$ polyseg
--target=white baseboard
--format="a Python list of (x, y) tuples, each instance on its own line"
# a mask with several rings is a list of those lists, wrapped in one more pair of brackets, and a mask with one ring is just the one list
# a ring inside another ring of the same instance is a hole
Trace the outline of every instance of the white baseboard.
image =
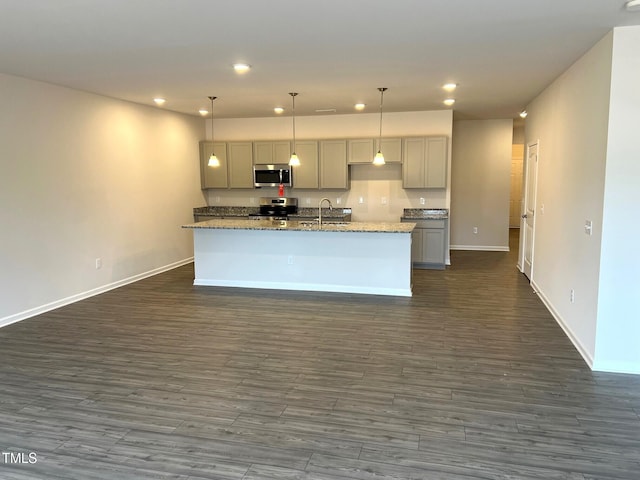
[(307, 283), (275, 282), (253, 281), (238, 281), (222, 279), (210, 279), (196, 278), (193, 283), (195, 286), (211, 286), (230, 287), (283, 290), (308, 291), (343, 293), (349, 293), (394, 296), (411, 297), (412, 293), (411, 289), (395, 288), (387, 288), (371, 286)]
[(114, 289), (182, 266), (193, 262), (193, 257), (191, 257), (160, 267), (108, 284), (83, 292), (64, 298), (2, 318), (0, 318), (0, 328), (64, 306)]
[(571, 329), (553, 306), (549, 299), (544, 294), (536, 283), (532, 280), (531, 285), (545, 306), (552, 315), (558, 324), (563, 330), (574, 346), (586, 362), (590, 369), (594, 370), (594, 361), (591, 355)]
[(543, 303), (563, 330), (587, 364), (591, 370), (601, 372), (640, 375), (640, 367), (637, 363), (609, 361), (595, 361), (591, 354), (587, 350), (570, 328), (555, 309), (549, 300), (540, 289), (533, 281), (532, 286)]
[(636, 363), (631, 364), (627, 362), (608, 362), (596, 361), (592, 367), (592, 370), (602, 372), (614, 373), (631, 374), (640, 375), (640, 366)]
[(490, 246), (468, 245), (451, 245), (449, 250), (455, 250), (478, 251), (502, 251), (506, 252), (510, 251), (508, 246)]

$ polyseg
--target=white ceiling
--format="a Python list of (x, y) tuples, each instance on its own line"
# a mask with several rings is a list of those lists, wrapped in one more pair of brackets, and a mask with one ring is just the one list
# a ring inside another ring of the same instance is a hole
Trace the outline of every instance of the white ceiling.
[[(284, 106), (290, 115), (291, 99), (287, 92), (296, 91), (296, 115), (314, 115), (316, 109), (335, 108), (337, 113), (352, 113), (355, 102), (366, 102), (368, 112), (379, 111), (379, 87), (386, 87), (384, 111), (444, 110), (442, 83), (454, 81), (459, 84), (454, 109), (457, 118), (512, 118), (555, 78), (615, 26), (640, 24), (640, 12), (627, 13), (623, 0), (251, 0), (0, 0), (0, 71), (152, 106), (152, 97), (161, 96), (168, 100), (163, 108), (196, 115), (199, 108), (209, 106), (208, 95), (216, 95), (215, 118), (272, 116), (274, 106)], [(253, 66), (245, 76), (237, 76), (230, 65), (241, 60)]]

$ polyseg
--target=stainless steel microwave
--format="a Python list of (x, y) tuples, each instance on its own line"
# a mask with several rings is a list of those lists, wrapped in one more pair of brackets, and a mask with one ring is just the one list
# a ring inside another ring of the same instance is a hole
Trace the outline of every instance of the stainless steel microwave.
[(253, 167), (254, 175), (254, 187), (276, 187), (281, 184), (285, 186), (292, 186), (292, 168), (287, 164), (258, 164)]

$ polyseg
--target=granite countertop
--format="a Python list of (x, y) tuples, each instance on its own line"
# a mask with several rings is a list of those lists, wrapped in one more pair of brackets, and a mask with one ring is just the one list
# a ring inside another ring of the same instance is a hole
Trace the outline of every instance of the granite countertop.
[(449, 218), (449, 209), (431, 209), (409, 208), (405, 208), (401, 219), (414, 219), (418, 220), (425, 219), (433, 219), (437, 220)]
[(411, 233), (415, 227), (414, 223), (351, 222), (345, 223), (323, 223), (321, 230), (317, 222), (288, 220), (284, 221), (276, 220), (253, 220), (214, 219), (201, 222), (184, 225), (181, 228), (196, 229), (221, 229), (244, 230), (266, 230), (299, 231), (344, 232), (392, 233)]
[[(219, 206), (206, 206), (202, 207), (197, 207), (193, 208), (194, 215), (205, 215), (225, 217), (246, 217), (253, 214), (258, 214), (261, 208), (257, 207), (220, 206)], [(334, 208), (331, 210), (325, 207), (321, 209), (323, 218), (330, 218), (341, 219), (350, 218), (352, 212), (352, 208)], [(288, 217), (294, 219), (304, 217), (309, 217), (318, 218), (318, 208), (306, 207), (299, 207), (297, 214), (290, 214)]]
[[(350, 217), (352, 213), (352, 208), (336, 208), (330, 209), (326, 207), (322, 207), (322, 218), (341, 218)], [(289, 218), (295, 219), (301, 217), (311, 217), (318, 218), (318, 208), (306, 207), (299, 207), (297, 214), (290, 214)]]
[(227, 217), (232, 216), (244, 217), (253, 214), (259, 213), (259, 207), (215, 206), (205, 206), (203, 207), (195, 207), (193, 210), (194, 215), (202, 215), (223, 216)]

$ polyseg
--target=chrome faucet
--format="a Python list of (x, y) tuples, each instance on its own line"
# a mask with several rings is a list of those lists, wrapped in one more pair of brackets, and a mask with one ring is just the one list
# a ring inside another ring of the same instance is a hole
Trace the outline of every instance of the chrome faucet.
[(319, 208), (318, 206), (319, 212), (319, 218), (318, 216), (319, 228), (323, 227), (322, 226), (322, 205), (324, 201), (327, 201), (329, 205), (329, 209), (332, 210), (332, 204), (329, 198), (322, 198), (319, 203)]

